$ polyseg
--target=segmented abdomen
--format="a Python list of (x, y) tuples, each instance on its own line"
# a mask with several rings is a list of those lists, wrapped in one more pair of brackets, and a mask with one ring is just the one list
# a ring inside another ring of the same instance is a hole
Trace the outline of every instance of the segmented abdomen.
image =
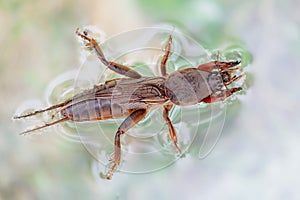
[(67, 116), (70, 120), (75, 121), (83, 121), (102, 120), (112, 118), (116, 118), (129, 115), (130, 114), (129, 110), (125, 109), (124, 109), (119, 105), (115, 103), (112, 103), (111, 99), (104, 99), (96, 98), (94, 99), (89, 99), (71, 105), (63, 110), (62, 111), (62, 115)]

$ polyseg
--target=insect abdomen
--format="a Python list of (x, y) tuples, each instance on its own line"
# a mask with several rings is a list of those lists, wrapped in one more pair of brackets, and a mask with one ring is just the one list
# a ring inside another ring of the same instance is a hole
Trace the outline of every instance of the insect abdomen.
[(90, 99), (73, 104), (68, 107), (62, 111), (62, 115), (67, 116), (73, 121), (85, 121), (98, 120), (102, 120), (112, 118), (116, 118), (124, 116), (126, 116), (130, 114), (128, 110), (124, 110), (121, 106), (115, 103), (112, 103), (111, 99), (100, 99), (94, 98), (96, 99)]

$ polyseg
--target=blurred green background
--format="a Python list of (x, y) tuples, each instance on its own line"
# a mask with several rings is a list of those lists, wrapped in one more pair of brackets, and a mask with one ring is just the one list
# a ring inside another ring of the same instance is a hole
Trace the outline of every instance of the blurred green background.
[[(211, 199), (299, 199), (300, 195), (298, 188), (300, 181), (299, 175), (300, 161), (299, 153), (300, 149), (299, 99), (300, 95), (299, 84), (300, 27), (299, 0), (255, 0), (251, 1), (223, 0), (115, 0), (108, 1), (100, 0), (85, 1), (57, 0), (51, 1), (27, 0), (1, 0), (0, 5), (0, 43), (1, 47), (0, 62), (0, 155), (0, 200), (31, 199)], [(253, 83), (246, 95), (240, 96), (239, 115), (228, 115), (228, 122), (224, 129), (221, 139), (211, 154), (203, 160), (183, 158), (170, 167), (156, 173), (140, 175), (121, 175), (109, 182), (97, 179), (92, 172), (92, 158), (85, 150), (82, 145), (65, 141), (56, 134), (44, 134), (40, 136), (25, 138), (18, 135), (21, 127), (10, 119), (18, 107), (23, 101), (34, 98), (43, 100), (45, 89), (50, 81), (59, 74), (78, 67), (79, 46), (74, 33), (77, 27), (92, 24), (105, 31), (108, 36), (127, 30), (140, 27), (162, 24), (172, 24), (191, 36), (208, 49), (212, 50), (225, 47), (229, 44), (241, 45), (252, 53), (253, 61), (247, 70), (252, 74), (251, 79)]]

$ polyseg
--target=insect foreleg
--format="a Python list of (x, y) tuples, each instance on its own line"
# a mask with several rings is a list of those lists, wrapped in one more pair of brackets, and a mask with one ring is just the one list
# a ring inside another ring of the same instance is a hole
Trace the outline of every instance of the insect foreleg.
[(202, 100), (203, 102), (210, 103), (221, 101), (222, 101), (233, 94), (234, 93), (239, 91), (243, 89), (240, 87), (236, 88), (233, 88), (222, 91), (223, 92), (217, 95), (212, 95), (207, 97)]
[(211, 71), (214, 69), (219, 69), (224, 70), (228, 68), (230, 68), (239, 64), (240, 64), (240, 61), (228, 62), (221, 62), (217, 61), (213, 61), (211, 62), (199, 65), (198, 68), (199, 70), (206, 71), (210, 72)]
[(166, 68), (166, 64), (168, 60), (170, 54), (170, 50), (172, 42), (172, 35), (170, 35), (166, 46), (165, 49), (165, 53), (161, 62), (161, 66), (160, 67), (162, 76), (166, 77), (167, 75)]
[(137, 110), (130, 114), (122, 123), (118, 129), (117, 133), (115, 134), (114, 149), (114, 154), (113, 152), (114, 157), (112, 161), (113, 162), (113, 166), (110, 169), (106, 176), (107, 179), (111, 179), (111, 177), (117, 166), (119, 165), (121, 157), (121, 151), (120, 136), (126, 132), (137, 123), (142, 119), (143, 119), (147, 112), (145, 109), (139, 109), (141, 110)]
[(177, 151), (178, 151), (179, 155), (181, 155), (181, 150), (178, 145), (177, 142), (177, 137), (176, 132), (170, 119), (168, 115), (169, 115), (169, 111), (171, 110), (172, 106), (173, 105), (165, 105), (164, 108), (163, 113), (163, 117), (168, 127), (170, 136), (174, 144)]
[(96, 54), (102, 63), (107, 66), (107, 67), (113, 71), (122, 75), (133, 78), (140, 78), (141, 76), (139, 73), (132, 69), (126, 66), (113, 62), (107, 60), (100, 46), (96, 41), (95, 39), (88, 37), (86, 32), (82, 33), (81, 34), (77, 28), (76, 33), (76, 34), (85, 40), (87, 40), (88, 41), (87, 46), (94, 50), (95, 50)]

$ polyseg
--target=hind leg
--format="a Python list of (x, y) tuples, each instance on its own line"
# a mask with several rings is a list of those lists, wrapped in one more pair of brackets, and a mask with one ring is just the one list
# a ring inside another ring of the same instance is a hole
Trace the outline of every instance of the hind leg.
[(121, 156), (121, 151), (120, 136), (126, 132), (137, 123), (142, 119), (143, 119), (147, 112), (145, 109), (140, 109), (142, 110), (137, 110), (130, 114), (122, 123), (118, 129), (117, 133), (115, 134), (114, 149), (114, 154), (113, 152), (114, 157), (112, 161), (113, 163), (113, 165), (110, 169), (106, 175), (106, 179), (111, 179), (111, 177), (119, 164), (120, 164)]
[(76, 34), (88, 42), (86, 45), (95, 51), (97, 55), (101, 62), (105, 65), (110, 69), (115, 72), (128, 77), (135, 78), (140, 78), (141, 76), (139, 73), (132, 69), (128, 67), (115, 62), (108, 61), (105, 56), (100, 46), (96, 41), (95, 39), (88, 37), (86, 32), (80, 33), (77, 28), (76, 33)]

